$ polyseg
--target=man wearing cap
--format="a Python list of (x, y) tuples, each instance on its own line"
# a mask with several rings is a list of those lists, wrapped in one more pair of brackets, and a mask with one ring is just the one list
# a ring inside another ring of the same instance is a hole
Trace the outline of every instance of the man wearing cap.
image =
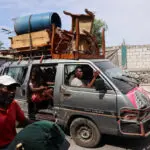
[(20, 85), (11, 77), (7, 75), (2, 75), (4, 76), (0, 76), (0, 150), (7, 150), (8, 145), (10, 144), (16, 135), (16, 121), (17, 121), (23, 126), (25, 126), (29, 124), (31, 122), (26, 118), (25, 118), (24, 114), (20, 107), (14, 99), (16, 91), (16, 87)]

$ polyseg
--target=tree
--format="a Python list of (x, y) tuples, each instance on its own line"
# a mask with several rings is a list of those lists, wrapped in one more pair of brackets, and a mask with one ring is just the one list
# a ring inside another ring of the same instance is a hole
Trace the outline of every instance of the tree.
[(107, 24), (102, 20), (100, 19), (94, 19), (93, 27), (92, 30), (92, 34), (95, 35), (96, 39), (97, 39), (98, 45), (100, 48), (102, 45), (102, 38), (101, 29), (104, 28), (105, 30), (105, 32), (108, 28)]
[(4, 49), (3, 44), (4, 46), (4, 43), (0, 41), (0, 49)]

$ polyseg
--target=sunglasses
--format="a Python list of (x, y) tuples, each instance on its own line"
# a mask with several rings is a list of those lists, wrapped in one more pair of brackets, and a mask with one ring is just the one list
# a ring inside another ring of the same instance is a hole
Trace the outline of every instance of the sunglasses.
[(10, 91), (12, 91), (16, 90), (16, 86), (12, 85), (13, 86), (9, 86), (6, 88)]
[(12, 85), (8, 86), (1, 86), (0, 88), (2, 88), (9, 91), (13, 91), (16, 90), (16, 86)]

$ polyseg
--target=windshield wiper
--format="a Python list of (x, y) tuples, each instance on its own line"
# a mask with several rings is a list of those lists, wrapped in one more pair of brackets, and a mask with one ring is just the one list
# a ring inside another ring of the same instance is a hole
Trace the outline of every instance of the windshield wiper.
[(123, 74), (121, 75), (129, 78), (132, 79), (136, 80), (135, 81), (135, 82), (130, 80), (128, 81), (136, 84), (139, 86), (140, 83), (138, 82), (140, 81), (135, 78), (129, 75)]
[(118, 80), (123, 81), (131, 85), (132, 87), (133, 85), (134, 84), (130, 84), (130, 82), (136, 84), (138, 86), (140, 85), (138, 84), (137, 83), (130, 80), (127, 80), (123, 78), (119, 77), (111, 77)]

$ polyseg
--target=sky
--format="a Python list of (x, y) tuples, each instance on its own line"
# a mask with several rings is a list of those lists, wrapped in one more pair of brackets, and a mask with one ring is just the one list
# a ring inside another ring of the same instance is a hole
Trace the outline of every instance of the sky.
[[(95, 13), (95, 19), (102, 19), (108, 25), (108, 29), (105, 34), (106, 46), (116, 46), (121, 45), (124, 40), (127, 45), (141, 45), (150, 44), (150, 22), (149, 18), (150, 12), (150, 0), (56, 0), (0, 0), (0, 28), (6, 28), (14, 32), (14, 23), (13, 19), (19, 17), (25, 16), (33, 14), (38, 14), (46, 12), (54, 12), (58, 13), (61, 18), (62, 25), (62, 29), (69, 30), (71, 29), (71, 17), (67, 16), (63, 13), (64, 10), (73, 13), (77, 14), (84, 13), (85, 8)], [(0, 31), (0, 41), (3, 42), (6, 48), (10, 47), (10, 40), (7, 38), (15, 35), (15, 33), (11, 35), (4, 32)]]

